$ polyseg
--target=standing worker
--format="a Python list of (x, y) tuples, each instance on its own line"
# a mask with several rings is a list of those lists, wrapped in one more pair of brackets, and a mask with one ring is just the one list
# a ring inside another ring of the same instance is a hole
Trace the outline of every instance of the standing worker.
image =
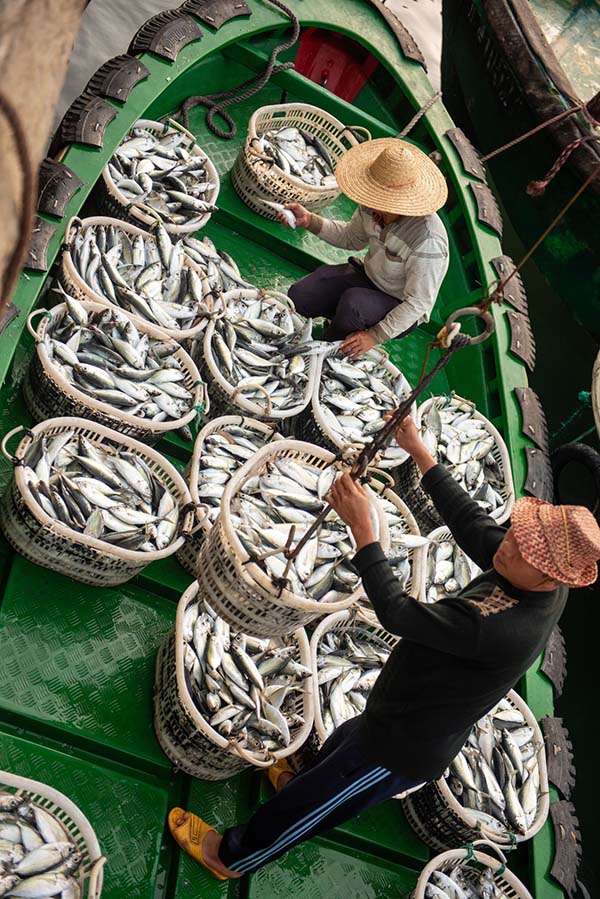
[(297, 203), (288, 204), (299, 226), (304, 227), (331, 245), (351, 250), (370, 248), (362, 261), (351, 257), (346, 264), (323, 265), (291, 286), (288, 293), (299, 313), (307, 317), (326, 316), (330, 321), (323, 334), (323, 340), (343, 340), (342, 352), (354, 358), (378, 344), (405, 335), (429, 318), (448, 267), (449, 253), (447, 232), (437, 212), (447, 200), (447, 186), (443, 175), (433, 161), (414, 145), (396, 138), (383, 138), (362, 143), (347, 151), (338, 162), (335, 173), (340, 189), (351, 199), (360, 204), (349, 222), (333, 221), (312, 213)]
[(412, 420), (407, 417), (396, 432), (397, 443), (411, 455), (423, 475), (422, 482), (459, 545), (484, 572), (457, 595), (432, 604), (421, 603), (403, 590), (373, 533), (367, 493), (345, 473), (333, 487), (328, 501), (351, 529), (358, 548), (353, 561), (362, 578), (364, 588), (384, 629), (401, 637), (375, 683), (364, 713), (338, 727), (325, 743), (311, 767), (296, 777), (285, 761), (278, 762), (267, 772), (278, 793), (258, 810), (247, 823), (229, 828), (221, 835), (197, 816), (176, 808), (168, 815), (171, 832), (181, 847), (219, 879), (234, 878), (261, 868), (296, 844), (328, 830), (381, 801), (439, 779), (463, 746), (473, 725), (505, 696), (541, 653), (564, 608), (570, 587), (582, 587), (595, 582), (600, 551), (600, 529), (590, 511), (580, 506), (557, 506), (532, 498), (520, 498), (514, 506), (509, 530), (499, 527), (429, 454)]

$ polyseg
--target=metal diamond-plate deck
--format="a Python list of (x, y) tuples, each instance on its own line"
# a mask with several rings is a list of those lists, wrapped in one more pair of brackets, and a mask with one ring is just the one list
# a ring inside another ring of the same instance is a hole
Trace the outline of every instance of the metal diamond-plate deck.
[(175, 604), (132, 586), (94, 589), (15, 557), (10, 573), (0, 614), (0, 631), (3, 648), (0, 658), (0, 707), (24, 719), (28, 718), (76, 736), (77, 740), (91, 741), (112, 754), (120, 753), (165, 768), (170, 767), (154, 736), (151, 718), (153, 673), (157, 648), (174, 623)]
[(65, 753), (58, 748), (51, 748), (0, 730), (0, 758), (3, 768), (48, 783), (70, 797), (92, 823), (102, 851), (109, 860), (105, 868), (104, 896), (109, 899), (155, 899), (156, 881), (160, 871), (161, 846), (165, 816), (168, 808), (168, 795), (165, 787), (142, 775), (133, 776), (125, 769), (89, 759), (70, 746)]
[(343, 851), (327, 841), (319, 839), (295, 848), (279, 861), (265, 867), (250, 877), (249, 899), (277, 899), (300, 896), (304, 899), (383, 899), (396, 899), (407, 894), (416, 883), (417, 873), (407, 868), (376, 859), (359, 850)]

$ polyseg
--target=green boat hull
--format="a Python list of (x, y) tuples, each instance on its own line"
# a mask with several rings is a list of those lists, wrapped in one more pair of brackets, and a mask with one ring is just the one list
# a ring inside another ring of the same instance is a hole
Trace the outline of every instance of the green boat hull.
[[(509, 16), (510, 0), (471, 0), (466, 4), (458, 0), (444, 0), (442, 74), (444, 100), (453, 118), (470, 137), (481, 154), (486, 155), (547, 120), (568, 105), (560, 99), (557, 89), (532, 90), (527, 80), (527, 71), (541, 80), (547, 77), (538, 56), (529, 52), (526, 38), (514, 19)], [(525, 248), (530, 248), (581, 186), (586, 176), (600, 160), (600, 144), (587, 143), (576, 150), (541, 196), (530, 197), (526, 191), (530, 182), (542, 180), (570, 141), (578, 135), (589, 135), (594, 132), (578, 113), (572, 123), (569, 118), (553, 129), (545, 129), (485, 163), (509, 218)], [(534, 253), (534, 260), (551, 286), (560, 296), (580, 324), (596, 338), (600, 338), (600, 244), (595, 223), (600, 220), (600, 179), (596, 178)], [(497, 15), (492, 20), (488, 14), (491, 9)]]
[[(397, 897), (409, 893), (430, 853), (410, 829), (398, 802), (387, 802), (238, 883), (220, 884), (179, 852), (165, 831), (166, 813), (172, 805), (191, 806), (220, 828), (246, 817), (269, 792), (258, 776), (248, 771), (225, 783), (205, 783), (174, 772), (154, 737), (152, 717), (153, 675), (157, 649), (174, 624), (176, 603), (191, 579), (173, 558), (151, 565), (137, 579), (121, 587), (92, 589), (26, 561), (0, 540), (0, 755), (2, 767), (47, 781), (70, 796), (91, 820), (107, 860), (105, 894), (109, 899), (276, 897)], [(340, 261), (344, 256), (306, 233), (295, 233), (251, 213), (238, 198), (227, 175), (243, 140), (247, 119), (257, 106), (279, 101), (282, 94), (323, 107), (343, 121), (368, 127), (374, 137), (395, 135), (433, 92), (419, 63), (404, 56), (394, 31), (371, 4), (358, 0), (326, 5), (316, 0), (293, 4), (303, 26), (325, 27), (358, 40), (380, 61), (385, 83), (393, 86), (393, 104), (368, 89), (350, 105), (293, 71), (281, 72), (253, 99), (233, 109), (239, 137), (227, 143), (207, 132), (201, 108), (192, 113), (189, 126), (216, 164), (221, 177), (220, 210), (211, 220), (205, 232), (237, 260), (243, 275), (260, 286), (282, 288), (323, 262)], [(90, 211), (93, 187), (118, 142), (138, 118), (158, 118), (174, 111), (188, 95), (234, 87), (264, 67), (270, 46), (286, 26), (286, 19), (266, 4), (251, 0), (251, 17), (233, 18), (217, 30), (203, 25), (204, 37), (183, 46), (173, 62), (149, 52), (139, 55), (149, 74), (132, 88), (125, 104), (110, 101), (116, 114), (104, 131), (101, 149), (72, 142), (60, 156), (82, 183), (59, 217), (39, 216), (55, 228), (47, 248), (47, 269), (58, 258), (68, 217)], [(498, 277), (492, 261), (502, 255), (498, 234), (478, 218), (472, 180), (445, 134), (454, 124), (439, 102), (424, 118), (414, 136), (428, 152), (437, 151), (450, 184), (450, 200), (444, 214), (451, 241), (451, 265), (430, 325), (388, 349), (411, 383), (417, 382), (427, 346), (450, 312), (480, 299), (481, 287)], [(528, 389), (526, 366), (512, 344), (507, 304), (493, 309), (496, 333), (485, 345), (461, 351), (432, 385), (432, 392), (454, 391), (473, 400), (503, 433), (509, 447), (517, 495), (531, 488), (531, 457), (545, 457), (530, 438), (516, 391)], [(24, 271), (13, 301), (19, 313), (0, 335), (0, 433), (30, 421), (20, 387), (34, 347), (23, 325), (28, 312), (44, 301), (47, 272)], [(511, 866), (540, 898), (559, 899), (564, 893), (550, 877), (555, 846), (549, 822), (531, 844), (511, 855)], [(553, 686), (541, 669), (541, 658), (522, 680), (521, 691), (538, 718), (553, 714)], [(157, 447), (183, 471), (192, 445), (172, 436)], [(329, 212), (347, 218), (353, 207), (342, 197)], [(13, 476), (9, 463), (0, 463), (0, 488)], [(429, 364), (440, 358), (434, 349)]]

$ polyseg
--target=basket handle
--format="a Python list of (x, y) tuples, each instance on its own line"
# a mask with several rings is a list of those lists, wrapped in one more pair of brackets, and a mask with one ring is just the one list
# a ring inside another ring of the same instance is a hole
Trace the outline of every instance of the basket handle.
[(72, 240), (72, 233), (74, 229), (79, 229), (82, 224), (82, 220), (77, 216), (72, 216), (68, 221), (65, 230), (64, 244), (69, 248)]
[(169, 126), (181, 132), (187, 136), (191, 140), (193, 145), (197, 145), (197, 138), (187, 129), (177, 121), (169, 117), (167, 120)]
[(490, 840), (484, 839), (478, 839), (467, 845), (467, 849), (472, 848), (478, 845), (483, 845), (489, 849), (493, 849), (497, 854), (504, 865), (508, 864), (507, 863), (507, 859), (505, 855), (498, 845)]
[(101, 856), (97, 860), (93, 862), (89, 877), (87, 899), (99, 899), (100, 891), (98, 883), (103, 867), (107, 860), (105, 856)]
[[(221, 319), (227, 315), (227, 305), (224, 299), (224, 295), (222, 291), (217, 291), (211, 294), (213, 298), (213, 311), (210, 318), (213, 322)], [(216, 309), (217, 303), (220, 303), (221, 307), (220, 309)]]
[(256, 757), (240, 747), (238, 745), (235, 741), (231, 741), (229, 746), (230, 751), (235, 752), (246, 762), (251, 764), (255, 767), (263, 768), (265, 769), (271, 767), (276, 760), (274, 756), (270, 753), (268, 753), (269, 758), (265, 761), (259, 761)]
[(369, 474), (372, 474), (375, 479), (380, 481), (385, 485), (380, 495), (384, 494), (386, 490), (395, 488), (395, 483), (394, 478), (386, 471), (375, 466), (370, 466), (367, 470)]
[(50, 320), (53, 318), (52, 311), (40, 308), (31, 312), (26, 321), (26, 325), (27, 329), (34, 340), (37, 343), (43, 342), (32, 325), (32, 322), (35, 317), (42, 315)]
[(248, 140), (247, 145), (247, 152), (263, 162), (275, 165), (274, 160), (270, 157), (258, 151), (253, 147), (253, 143), (259, 139), (257, 138), (253, 138)]
[(265, 397), (267, 405), (266, 416), (270, 417), (272, 413), (272, 404), (270, 396), (266, 389), (261, 385), (250, 382), (236, 388), (235, 389), (232, 395), (232, 402), (235, 402), (242, 390), (255, 389), (262, 393)]
[(0, 450), (6, 459), (14, 465), (20, 464), (20, 460), (15, 456), (8, 453), (7, 447), (8, 441), (17, 433), (21, 431), (26, 431), (25, 426), (19, 425), (8, 432), (3, 438), (0, 444)]
[(355, 132), (359, 132), (360, 134), (364, 134), (367, 141), (371, 141), (372, 137), (371, 133), (366, 127), (358, 125), (353, 126), (346, 126), (343, 130), (342, 135), (346, 130), (352, 134)]
[[(205, 525), (209, 514), (209, 509), (208, 505), (201, 503), (195, 504), (194, 515), (198, 519), (196, 524), (191, 529), (185, 533), (189, 536), (193, 535)], [(200, 512), (204, 513), (200, 519)]]

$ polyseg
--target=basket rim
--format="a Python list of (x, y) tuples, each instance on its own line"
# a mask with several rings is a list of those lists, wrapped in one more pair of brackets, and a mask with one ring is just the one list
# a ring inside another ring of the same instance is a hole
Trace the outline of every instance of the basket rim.
[[(272, 758), (265, 763), (255, 752), (242, 749), (222, 736), (210, 725), (191, 700), (185, 680), (183, 625), (185, 612), (188, 606), (198, 598), (199, 584), (195, 580), (181, 596), (177, 606), (175, 629), (175, 646), (177, 689), (180, 702), (198, 730), (220, 748), (258, 767), (269, 767), (275, 759), (284, 758), (298, 750), (308, 737), (312, 729), (314, 713), (312, 687), (312, 674), (306, 680), (310, 681), (302, 691), (303, 697), (303, 713), (304, 723), (285, 749), (268, 752)], [(284, 639), (296, 641), (300, 662), (310, 668), (310, 651), (308, 639), (305, 630), (301, 627)]]
[(502, 835), (489, 831), (485, 825), (470, 815), (469, 810), (464, 808), (454, 796), (443, 776), (434, 782), (449, 807), (467, 826), (482, 833), (489, 838), (490, 842), (502, 845), (510, 845), (516, 838), (516, 842), (524, 842), (535, 836), (540, 830), (546, 821), (550, 805), (548, 777), (545, 749), (545, 742), (538, 722), (533, 712), (522, 697), (514, 689), (510, 689), (504, 698), (508, 699), (523, 715), (529, 726), (533, 727), (534, 731), (532, 739), (534, 746), (538, 744), (536, 755), (538, 761), (540, 781), (539, 792), (539, 801), (536, 816), (531, 826), (525, 834), (519, 834), (508, 831), (512, 836), (507, 839)]
[(492, 844), (487, 840), (475, 841), (471, 846), (448, 850), (435, 856), (428, 863), (422, 870), (415, 888), (413, 899), (424, 899), (426, 887), (432, 874), (448, 861), (474, 860), (491, 869), (495, 877), (501, 877), (510, 887), (518, 892), (518, 899), (534, 899), (524, 885), (502, 861), (484, 852), (474, 848), (475, 844), (484, 843)]
[[(311, 399), (312, 411), (317, 424), (326, 436), (338, 449), (343, 450), (355, 447), (363, 447), (369, 444), (353, 443), (342, 439), (339, 434), (331, 429), (327, 424), (321, 412), (320, 390), (322, 385), (322, 373), (326, 358), (322, 356), (317, 356), (318, 362), (318, 370)], [(412, 390), (410, 384), (403, 373), (391, 360), (385, 350), (378, 348), (382, 357), (381, 364), (387, 371), (396, 376), (396, 380), (402, 379), (402, 386), (408, 388), (408, 395)], [(378, 460), (377, 467), (386, 470), (400, 466), (410, 457), (406, 451), (405, 455), (394, 460), (390, 463), (382, 465), (382, 459)], [(411, 406), (409, 415), (417, 425), (417, 405), (415, 400)], [(352, 361), (344, 360), (351, 365)]]
[[(185, 506), (191, 506), (191, 498), (186, 482), (171, 462), (151, 447), (133, 438), (90, 420), (74, 417), (60, 417), (46, 420), (35, 425), (22, 437), (15, 451), (14, 458), (19, 461), (14, 468), (14, 481), (21, 497), (28, 510), (41, 525), (55, 535), (73, 542), (88, 546), (104, 554), (140, 564), (147, 564), (158, 559), (166, 558), (176, 552), (183, 544), (187, 533), (191, 530), (193, 519), (193, 511), (184, 511)], [(173, 482), (179, 494), (180, 512), (184, 521), (179, 529), (179, 535), (164, 549), (153, 552), (145, 552), (121, 548), (96, 538), (80, 533), (51, 517), (36, 503), (27, 487), (21, 461), (31, 444), (48, 430), (57, 428), (76, 432), (85, 431), (93, 431), (100, 437), (111, 442), (125, 446), (148, 461), (156, 463)]]
[[(155, 340), (177, 344), (177, 350), (172, 354), (179, 361), (181, 369), (186, 370), (194, 382), (192, 406), (185, 416), (165, 422), (157, 422), (147, 421), (102, 401), (97, 400), (80, 390), (63, 376), (49, 356), (44, 341), (45, 333), (50, 323), (49, 315), (53, 317), (62, 314), (66, 311), (66, 303), (61, 303), (44, 312), (36, 329), (37, 334), (36, 349), (39, 359), (48, 378), (52, 379), (63, 392), (69, 395), (76, 401), (89, 406), (92, 410), (111, 416), (121, 422), (157, 434), (163, 434), (181, 427), (191, 422), (197, 415), (195, 408), (203, 400), (205, 415), (209, 409), (209, 400), (197, 367), (190, 355), (174, 338), (166, 336), (163, 330), (142, 319), (134, 322), (137, 329)], [(101, 311), (111, 308), (94, 300), (79, 301), (86, 310)], [(115, 311), (119, 312), (127, 319), (133, 322), (133, 317), (124, 310), (114, 306)], [(42, 310), (38, 309), (30, 315), (41, 314)]]
[[(347, 132), (347, 140), (353, 147), (359, 143), (350, 130), (351, 126), (347, 126), (334, 116), (319, 107), (303, 103), (290, 103), (288, 104), (268, 104), (256, 109), (250, 118), (248, 124), (248, 135), (242, 146), (240, 152), (244, 154), (246, 161), (250, 167), (261, 165), (261, 160), (255, 158), (252, 162), (249, 157), (253, 155), (249, 149), (251, 142), (258, 138), (256, 123), (259, 115), (270, 114), (281, 111), (288, 113), (292, 111), (309, 112), (321, 116), (337, 127), (341, 134)], [(335, 187), (325, 187), (321, 185), (311, 185), (296, 176), (284, 172), (274, 161), (270, 168), (275, 168), (278, 177), (288, 182), (294, 187), (299, 188), (316, 197), (335, 191), (337, 196), (342, 191), (336, 181)], [(335, 162), (332, 170), (335, 177)]]
[(345, 630), (354, 626), (357, 621), (377, 636), (382, 632), (396, 645), (401, 638), (387, 632), (377, 620), (373, 620), (360, 609), (345, 609), (329, 615), (321, 619), (312, 634), (310, 641), (310, 651), (313, 674), (312, 680), (314, 715), (314, 724), (316, 733), (322, 745), (328, 737), (325, 729), (321, 712), (321, 704), (318, 680), (318, 673), (317, 658), (319, 645), (324, 635), (340, 624), (346, 624)]
[[(234, 401), (232, 397), (236, 394), (238, 388), (231, 384), (222, 374), (217, 364), (212, 348), (212, 339), (215, 332), (215, 320), (210, 320), (204, 332), (202, 353), (204, 361), (212, 378), (226, 395), (231, 402), (235, 402), (247, 413), (247, 417), (255, 417), (278, 421), (296, 416), (306, 408), (310, 402), (317, 374), (317, 356), (309, 356), (308, 367), (308, 377), (303, 396), (303, 401), (290, 409), (280, 410), (271, 409), (270, 414), (262, 407), (238, 394)], [(229, 297), (235, 293), (238, 298), (248, 294), (254, 294), (257, 290), (271, 300), (274, 305), (279, 305), (289, 309), (288, 298), (280, 292), (275, 290), (252, 289), (240, 288), (221, 294), (226, 309)]]
[[(65, 229), (64, 246), (60, 262), (62, 272), (66, 275), (89, 300), (100, 304), (106, 308), (115, 308), (119, 311), (124, 312), (122, 308), (108, 299), (97, 294), (78, 273), (75, 267), (71, 253), (72, 238), (77, 227), (83, 234), (88, 228), (103, 225), (110, 225), (135, 235), (154, 238), (152, 233), (126, 221), (106, 216), (92, 216), (81, 219), (77, 216), (73, 216), (68, 221)], [(206, 318), (193, 328), (183, 329), (169, 329), (150, 322), (136, 313), (126, 312), (135, 324), (149, 324), (158, 331), (178, 342), (188, 338), (197, 337), (206, 327), (208, 319)], [(185, 253), (183, 265), (195, 271), (202, 283), (204, 297), (212, 296), (204, 270)]]
[[(108, 167), (121, 143), (114, 150), (102, 171), (102, 177), (108, 194), (117, 200), (131, 214), (148, 226), (157, 220), (145, 213), (134, 200), (130, 203), (116, 186), (113, 180)], [(208, 201), (215, 205), (220, 191), (220, 177), (214, 164), (206, 152), (200, 146), (193, 135), (194, 141), (189, 148), (194, 155), (204, 155), (206, 162), (206, 167), (211, 179), (216, 182), (214, 190), (210, 194)], [(164, 134), (171, 133), (181, 133), (183, 129), (172, 126), (154, 120), (144, 119), (139, 119), (131, 125), (127, 135), (135, 128), (140, 126), (146, 130), (160, 131)], [(162, 223), (168, 232), (174, 234), (192, 234), (206, 225), (210, 218), (212, 213), (208, 212), (198, 218), (198, 220), (193, 226)]]
[[(515, 490), (511, 464), (506, 442), (498, 430), (487, 417), (477, 409), (475, 403), (452, 392), (449, 397), (451, 402), (464, 403), (472, 407), (472, 413), (474, 418), (482, 423), (494, 439), (501, 457), (507, 497), (499, 515), (496, 510), (489, 515), (499, 524), (504, 523), (510, 516), (515, 500)], [(448, 400), (448, 395), (437, 395), (430, 397), (418, 406), (415, 421), (416, 427), (420, 429), (424, 413), (436, 402), (442, 399)]]
[[(272, 454), (281, 454), (292, 451), (312, 456), (319, 456), (326, 462), (330, 464), (336, 460), (334, 454), (315, 445), (302, 441), (284, 439), (265, 445), (237, 470), (225, 486), (218, 521), (222, 527), (224, 536), (234, 550), (232, 559), (240, 577), (252, 585), (257, 584), (269, 592), (273, 587), (270, 577), (255, 563), (249, 561), (250, 557), (241, 542), (236, 531), (231, 522), (229, 512), (232, 500), (244, 483), (251, 475)], [(362, 588), (360, 578), (357, 587), (345, 599), (326, 603), (309, 598), (300, 597), (284, 587), (278, 598), (274, 595), (270, 598), (272, 602), (309, 613), (316, 613), (320, 617), (349, 607), (354, 603)], [(370, 491), (374, 508), (378, 516), (380, 525), (380, 541), (385, 551), (389, 546), (385, 519), (374, 494)]]
[[(88, 899), (99, 899), (102, 890), (103, 880), (103, 867), (106, 860), (102, 855), (99, 843), (95, 832), (87, 817), (71, 799), (55, 788), (42, 782), (0, 769), (0, 792), (3, 786), (13, 787), (19, 791), (41, 796), (51, 802), (68, 816), (69, 820), (77, 827), (88, 851), (90, 868), (87, 872), (82, 872), (82, 879), (89, 880), (89, 886)], [(49, 813), (55, 816), (54, 811)], [(92, 876), (95, 882), (92, 885)]]

